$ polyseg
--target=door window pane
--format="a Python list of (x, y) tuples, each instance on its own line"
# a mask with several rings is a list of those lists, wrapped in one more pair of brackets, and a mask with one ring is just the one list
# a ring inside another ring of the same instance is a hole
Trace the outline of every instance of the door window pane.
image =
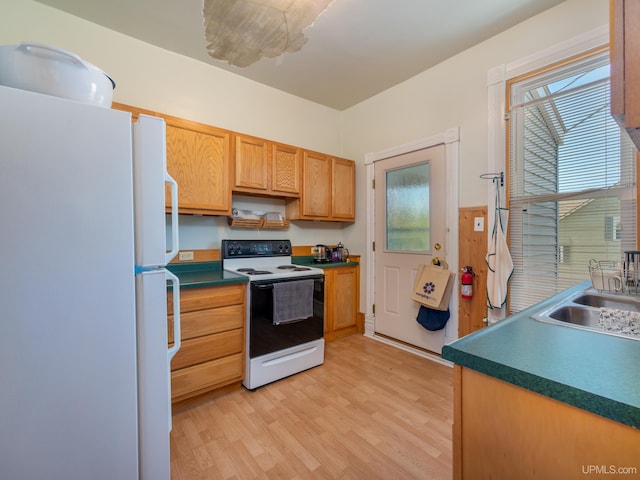
[(417, 252), (424, 252), (429, 250), (430, 240), (429, 192), (430, 170), (430, 163), (423, 163), (386, 172), (386, 249)]

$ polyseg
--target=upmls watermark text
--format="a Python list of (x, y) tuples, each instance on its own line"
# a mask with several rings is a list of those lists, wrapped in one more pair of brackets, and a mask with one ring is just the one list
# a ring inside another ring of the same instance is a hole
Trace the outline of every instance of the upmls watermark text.
[(581, 470), (582, 474), (587, 475), (591, 475), (595, 474), (600, 475), (638, 475), (638, 468), (634, 466), (625, 467), (621, 466), (613, 465), (598, 465), (590, 464), (588, 465), (582, 465)]

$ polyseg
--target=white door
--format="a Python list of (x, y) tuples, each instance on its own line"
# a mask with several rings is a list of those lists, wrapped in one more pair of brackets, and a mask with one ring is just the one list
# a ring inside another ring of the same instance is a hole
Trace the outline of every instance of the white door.
[(375, 184), (375, 332), (439, 354), (444, 343), (445, 330), (428, 331), (416, 321), (420, 305), (410, 299), (413, 284), (419, 264), (428, 264), (437, 259), (445, 260), (446, 244), (445, 148), (443, 144), (376, 161), (374, 166)]

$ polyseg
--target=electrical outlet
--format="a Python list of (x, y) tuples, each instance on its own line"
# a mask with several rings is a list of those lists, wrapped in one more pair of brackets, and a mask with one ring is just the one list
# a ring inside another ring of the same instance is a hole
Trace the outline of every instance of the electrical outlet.
[(480, 232), (484, 231), (484, 217), (475, 217), (474, 220), (474, 231)]
[(179, 254), (179, 260), (182, 261), (189, 261), (194, 259), (194, 252), (192, 251), (180, 251)]

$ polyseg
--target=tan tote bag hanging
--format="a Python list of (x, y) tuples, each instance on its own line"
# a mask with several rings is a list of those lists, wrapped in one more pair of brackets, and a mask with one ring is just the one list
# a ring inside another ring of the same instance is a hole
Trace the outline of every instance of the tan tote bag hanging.
[(420, 264), (418, 270), (411, 299), (423, 305), (436, 310), (447, 310), (455, 281), (455, 273), (448, 270), (448, 265), (444, 265)]

